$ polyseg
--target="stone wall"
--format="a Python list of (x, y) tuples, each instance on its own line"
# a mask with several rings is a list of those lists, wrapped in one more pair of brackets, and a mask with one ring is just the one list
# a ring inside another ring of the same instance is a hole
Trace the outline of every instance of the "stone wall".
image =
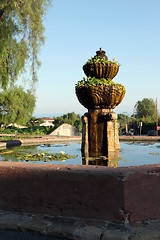
[(138, 167), (122, 168), (112, 168), (93, 166), (83, 166), (39, 164), (17, 163), (0, 163), (0, 210), (13, 212), (47, 214), (55, 216), (69, 217), (87, 219), (92, 219), (115, 222), (124, 222), (133, 223), (139, 221), (151, 219), (160, 219), (160, 210), (159, 206), (160, 200), (160, 165), (154, 165)]

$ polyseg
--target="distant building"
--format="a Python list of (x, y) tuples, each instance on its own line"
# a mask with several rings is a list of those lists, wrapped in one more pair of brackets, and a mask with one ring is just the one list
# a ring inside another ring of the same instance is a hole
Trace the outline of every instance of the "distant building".
[(76, 128), (69, 124), (63, 123), (65, 124), (63, 124), (53, 131), (50, 135), (55, 136), (69, 136), (67, 137), (72, 136), (81, 136), (81, 134)]
[(9, 123), (11, 124), (7, 125), (7, 127), (15, 127), (21, 129), (27, 128), (27, 126), (25, 126), (15, 123)]
[(53, 124), (54, 120), (54, 118), (48, 118), (44, 117), (43, 120), (44, 122), (39, 125), (42, 126), (54, 126), (54, 122)]

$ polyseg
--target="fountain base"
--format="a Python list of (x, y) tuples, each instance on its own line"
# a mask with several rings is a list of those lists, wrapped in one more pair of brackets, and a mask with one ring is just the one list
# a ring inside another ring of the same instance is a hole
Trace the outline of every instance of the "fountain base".
[(82, 156), (84, 157), (88, 156), (93, 157), (102, 156), (108, 156), (109, 152), (114, 152), (120, 150), (119, 138), (118, 131), (117, 114), (108, 109), (99, 109), (95, 110), (90, 110), (86, 113), (84, 115), (82, 119), (83, 119), (82, 140)]

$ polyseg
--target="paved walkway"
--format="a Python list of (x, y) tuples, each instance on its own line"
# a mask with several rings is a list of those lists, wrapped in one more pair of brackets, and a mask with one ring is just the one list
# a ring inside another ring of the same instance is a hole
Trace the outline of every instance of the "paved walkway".
[(0, 240), (68, 240), (65, 238), (61, 238), (63, 237), (58, 238), (53, 236), (45, 236), (37, 233), (27, 232), (10, 231), (8, 230), (0, 230)]
[[(146, 240), (152, 240), (150, 239), (159, 240), (160, 238), (160, 220), (149, 221), (145, 222), (140, 222), (136, 224), (130, 224), (129, 222), (123, 223), (111, 223), (113, 222), (91, 220), (72, 218), (60, 218), (48, 217), (41, 215), (37, 218), (36, 215), (30, 220), (30, 216), (28, 215), (13, 213), (4, 213), (0, 215), (0, 240), (67, 240), (71, 239), (84, 240), (104, 240), (108, 239), (121, 240), (139, 240), (137, 239)], [(45, 235), (41, 234), (46, 228)], [(18, 226), (19, 231), (15, 230)], [(11, 230), (5, 230), (9, 228)], [(19, 218), (19, 222), (17, 221)]]

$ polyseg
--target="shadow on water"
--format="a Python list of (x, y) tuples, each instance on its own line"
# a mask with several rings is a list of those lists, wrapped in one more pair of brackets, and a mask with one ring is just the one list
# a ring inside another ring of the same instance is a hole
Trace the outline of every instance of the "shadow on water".
[(120, 142), (120, 147), (121, 147), (120, 151), (114, 152), (110, 152), (108, 155), (96, 157), (92, 157), (86, 156), (82, 158), (81, 153), (81, 143), (56, 144), (44, 144), (36, 146), (30, 146), (9, 148), (4, 150), (0, 150), (0, 161), (19, 162), (30, 162), (34, 163), (57, 164), (91, 165), (96, 165), (112, 167), (117, 167), (136, 166), (152, 164), (160, 164), (160, 142)]

